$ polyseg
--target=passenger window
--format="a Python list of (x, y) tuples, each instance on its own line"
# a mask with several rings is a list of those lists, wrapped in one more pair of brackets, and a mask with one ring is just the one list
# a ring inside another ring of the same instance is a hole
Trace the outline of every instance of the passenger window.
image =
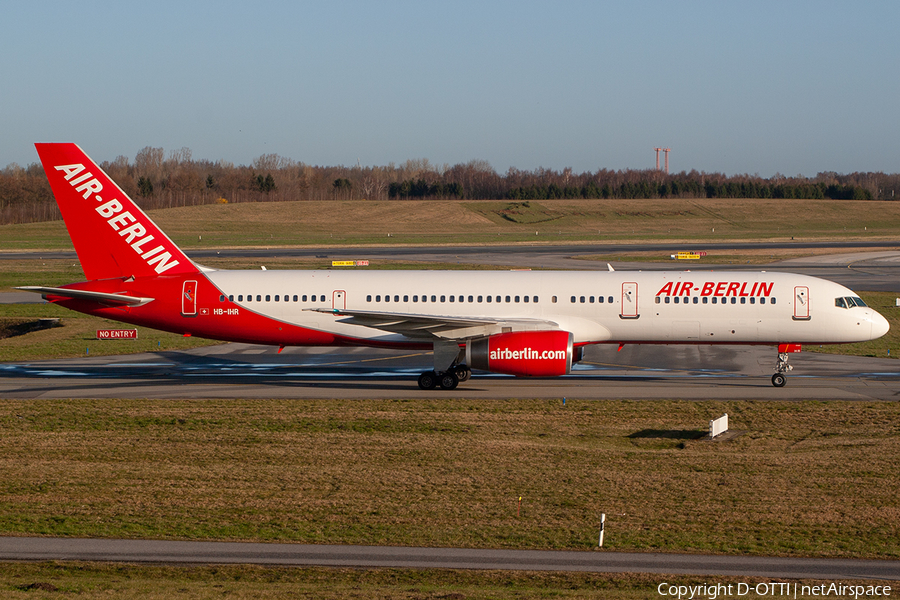
[(446, 301), (446, 298), (443, 294), (440, 299), (440, 300), (442, 303)]
[(557, 303), (557, 296), (552, 296), (551, 298), (551, 302), (553, 303)]
[(774, 297), (770, 299), (770, 304), (776, 304), (776, 297), (775, 299)]
[(266, 302), (270, 302), (271, 301), (271, 297), (270, 295), (266, 295)]
[(409, 302), (409, 297), (408, 295), (404, 295), (403, 300), (405, 303), (408, 302)]
[(737, 299), (736, 297), (732, 297), (731, 300), (731, 304), (735, 304), (737, 303)]
[(589, 303), (593, 303), (595, 302), (595, 298), (594, 296), (590, 296), (589, 299)]
[[(604, 297), (600, 296), (598, 298), (598, 303), (604, 303)], [(659, 303), (658, 296), (657, 298), (657, 303)]]
[(242, 302), (243, 300), (243, 295), (238, 295), (238, 302)]
[(712, 304), (717, 304), (717, 299), (718, 298), (714, 297), (712, 299)]
[(575, 296), (571, 296), (571, 303), (575, 303), (576, 302), (576, 298)]
[(761, 297), (760, 300), (760, 304), (766, 304), (766, 299), (765, 297)]
[(529, 302), (529, 298), (527, 295), (523, 297), (524, 302), (527, 303)]
[(455, 297), (454, 295), (450, 295), (449, 297), (449, 301), (452, 303), (453, 301), (454, 303)]
[(750, 297), (750, 305), (755, 304), (755, 297)]
[[(515, 296), (514, 299), (515, 302), (518, 303), (520, 302), (520, 296)], [(508, 299), (507, 300), (508, 302)]]
[(708, 297), (703, 297), (702, 299), (702, 303), (704, 304), (708, 304)]
[(381, 302), (381, 295), (376, 295), (376, 302)]
[(664, 303), (669, 304), (671, 300), (669, 296), (667, 296), (666, 295)]
[(293, 297), (293, 302), (298, 302), (298, 297), (299, 296), (295, 295)]
[(533, 303), (537, 303), (539, 302), (539, 298), (538, 296), (534, 296), (533, 299)]
[(488, 303), (491, 303), (492, 301), (492, 296), (487, 296), (486, 300), (487, 300)]
[(435, 295), (432, 295), (431, 298), (431, 302), (436, 302), (437, 300)]
[(275, 302), (279, 302), (280, 295), (275, 295), (274, 300)]
[(308, 300), (308, 299), (307, 295), (302, 295), (302, 302), (307, 302)]
[(233, 295), (229, 295), (229, 301), (232, 302), (234, 301), (234, 297)]
[[(468, 296), (468, 302), (471, 303), (473, 302), (473, 296), (469, 295), (471, 296)], [(479, 296), (479, 301), (480, 303), (481, 299)]]
[(608, 299), (608, 303), (613, 303), (614, 301), (613, 296), (609, 296)]
[(695, 296), (694, 298), (693, 296), (693, 304), (698, 304), (699, 302), (699, 298)]
[(477, 298), (477, 302), (480, 303), (483, 301), (483, 296), (479, 295)]
[(661, 303), (661, 300), (659, 296), (656, 296), (655, 299), (655, 303), (657, 304)]
[(418, 295), (413, 295), (413, 302), (416, 303), (418, 302)]
[(677, 304), (680, 302), (680, 298), (677, 296), (675, 296), (674, 299), (674, 303)]
[(498, 295), (495, 299), (496, 302), (499, 303), (502, 301), (502, 297)]
[(367, 295), (366, 300), (368, 302), (372, 302), (372, 297), (371, 295)]
[(220, 295), (219, 298), (219, 302), (224, 302), (225, 297), (223, 296), (225, 295)]
[(506, 296), (505, 299), (506, 303), (510, 303), (511, 300), (510, 296)]
[(257, 295), (256, 297), (256, 301), (259, 302), (263, 301), (261, 299), (261, 295)]
[(746, 297), (741, 297), (741, 304), (746, 304)]

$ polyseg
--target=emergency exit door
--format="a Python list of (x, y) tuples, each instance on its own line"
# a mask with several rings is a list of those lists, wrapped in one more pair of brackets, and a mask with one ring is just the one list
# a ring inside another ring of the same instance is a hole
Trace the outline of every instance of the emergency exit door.
[(346, 292), (342, 290), (337, 290), (333, 292), (333, 309), (343, 310), (346, 309)]
[(810, 320), (809, 291), (808, 286), (796, 286), (794, 289), (794, 299), (793, 316), (794, 320)]
[(197, 316), (197, 297), (196, 299), (197, 283), (196, 279), (183, 282), (182, 303), (182, 316)]
[(624, 319), (635, 319), (639, 317), (638, 304), (638, 284), (635, 282), (624, 282), (622, 286), (620, 313), (620, 317)]

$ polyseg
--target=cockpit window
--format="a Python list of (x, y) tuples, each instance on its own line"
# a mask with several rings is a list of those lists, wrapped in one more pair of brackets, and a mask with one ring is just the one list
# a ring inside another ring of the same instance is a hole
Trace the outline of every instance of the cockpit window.
[(856, 306), (863, 307), (867, 306), (861, 298), (857, 297), (840, 297), (835, 299), (835, 306), (842, 308), (852, 308)]

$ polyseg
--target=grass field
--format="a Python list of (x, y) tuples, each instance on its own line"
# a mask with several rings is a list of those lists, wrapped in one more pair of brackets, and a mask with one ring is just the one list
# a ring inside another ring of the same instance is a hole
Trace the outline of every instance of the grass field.
[[(145, 598), (149, 600), (168, 600), (172, 598), (295, 599), (323, 599), (362, 598), (376, 600), (478, 600), (564, 599), (643, 600), (659, 596), (657, 589), (661, 583), (677, 586), (698, 586), (706, 584), (738, 585), (772, 581), (764, 579), (727, 577), (697, 577), (662, 575), (519, 572), (436, 570), (289, 568), (246, 566), (182, 567), (59, 563), (53, 564), (6, 564), (0, 574), (0, 591), (5, 599), (24, 600), (35, 598), (77, 598), (83, 600), (114, 598)], [(753, 600), (772, 597), (751, 592), (739, 598)], [(897, 585), (893, 582), (865, 581), (863, 585)], [(799, 585), (814, 585), (819, 582), (802, 580)], [(808, 595), (797, 595), (803, 599), (816, 597)]]
[[(900, 404), (885, 402), (698, 402), (558, 401), (384, 400), (119, 400), (0, 400), (0, 529), (3, 533), (66, 536), (294, 541), (298, 542), (590, 550), (595, 545), (600, 512), (607, 513), (606, 549), (620, 550), (888, 558), (900, 558), (900, 501), (896, 493), (896, 474), (900, 468)], [(746, 432), (730, 442), (700, 441), (709, 419), (728, 412), (731, 429)]]
[[(699, 243), (719, 243), (732, 240), (895, 239), (900, 226), (900, 203), (821, 200), (670, 200), (555, 200), (521, 203), (501, 201), (356, 201), (257, 203), (200, 206), (150, 211), (151, 218), (177, 243), (187, 249), (244, 246), (269, 247), (305, 245), (404, 244), (481, 244), (523, 241), (536, 243), (681, 240)], [(20, 249), (64, 249), (72, 247), (62, 221), (0, 226), (0, 251)]]

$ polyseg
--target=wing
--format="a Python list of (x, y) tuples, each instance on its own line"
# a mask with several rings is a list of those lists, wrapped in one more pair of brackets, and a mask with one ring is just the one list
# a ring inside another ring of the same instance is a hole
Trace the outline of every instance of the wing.
[(330, 314), (343, 317), (339, 322), (363, 326), (400, 334), (410, 337), (429, 340), (436, 338), (458, 340), (481, 337), (502, 332), (559, 329), (558, 323), (539, 319), (505, 319), (493, 317), (460, 317), (441, 315), (431, 315), (339, 309), (315, 308), (306, 310)]
[(140, 306), (148, 303), (154, 300), (154, 298), (137, 297), (118, 294), (63, 288), (32, 286), (15, 287), (15, 289), (42, 294), (43, 298), (51, 302), (57, 301), (63, 299), (72, 299), (87, 300), (96, 302), (110, 306)]

